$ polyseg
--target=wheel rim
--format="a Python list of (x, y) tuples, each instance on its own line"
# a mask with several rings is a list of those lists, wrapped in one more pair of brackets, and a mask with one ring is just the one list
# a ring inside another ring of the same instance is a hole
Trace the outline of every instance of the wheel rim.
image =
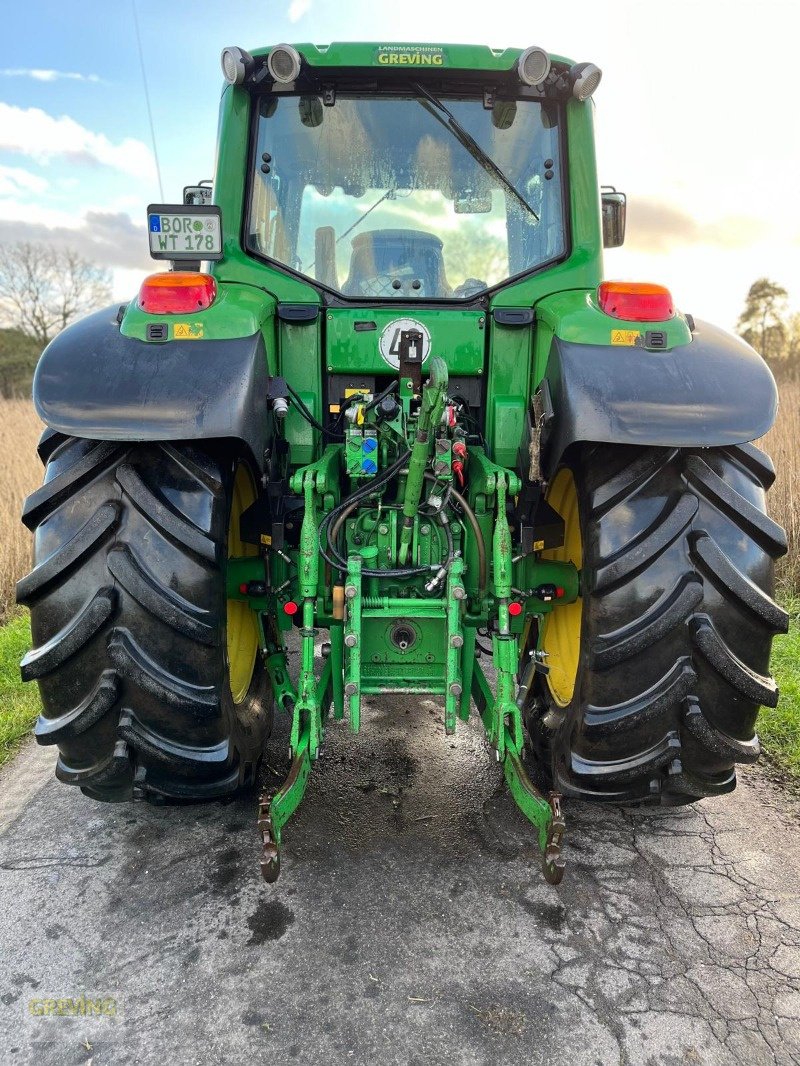
[[(238, 704), (245, 699), (251, 684), (259, 646), (259, 637), (256, 616), (245, 601), (229, 599), (227, 603), (227, 649), (230, 689), (234, 702)], [(239, 520), (242, 514), (256, 499), (255, 485), (249, 470), (242, 462), (237, 468), (234, 481), (227, 539), (227, 558), (258, 555), (257, 546), (241, 541)]]
[[(549, 668), (547, 684), (554, 701), (563, 708), (572, 701), (579, 667), (582, 612), (582, 601), (579, 596), (574, 603), (555, 607), (545, 618), (542, 648), (547, 654), (546, 662)], [(565, 537), (563, 546), (542, 552), (542, 558), (558, 561), (571, 562), (580, 570), (582, 566), (582, 542), (577, 492), (572, 472), (564, 467), (559, 470), (548, 488), (547, 501), (565, 520)]]

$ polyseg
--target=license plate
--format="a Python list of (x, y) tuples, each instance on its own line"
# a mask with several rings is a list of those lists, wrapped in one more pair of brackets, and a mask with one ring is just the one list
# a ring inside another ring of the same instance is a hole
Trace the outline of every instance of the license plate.
[(153, 258), (179, 261), (184, 260), (214, 260), (222, 258), (222, 244), (221, 213), (219, 207), (208, 205), (149, 205), (148, 210), (148, 229), (150, 253)]

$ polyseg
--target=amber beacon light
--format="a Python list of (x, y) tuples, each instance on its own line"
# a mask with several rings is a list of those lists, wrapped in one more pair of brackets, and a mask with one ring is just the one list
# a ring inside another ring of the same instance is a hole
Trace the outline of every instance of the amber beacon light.
[(618, 282), (605, 281), (598, 286), (598, 303), (604, 313), (615, 318), (630, 321), (662, 321), (674, 317), (675, 312), (672, 296), (666, 287), (652, 283)]
[(194, 272), (184, 272), (173, 271), (149, 275), (143, 282), (139, 290), (138, 303), (141, 309), (152, 314), (187, 314), (207, 309), (214, 301), (217, 289), (214, 278), (210, 275)]

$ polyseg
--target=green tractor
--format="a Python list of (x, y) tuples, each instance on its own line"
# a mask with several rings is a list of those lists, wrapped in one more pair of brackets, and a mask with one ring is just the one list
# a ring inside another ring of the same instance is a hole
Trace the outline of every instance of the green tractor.
[[(290, 716), (291, 771), (281, 788), (260, 801), (264, 877), (278, 876), (282, 830), (302, 797), (331, 715), (360, 730), (362, 697), (402, 692), (440, 696), (448, 735), (476, 709), (514, 799), (536, 828), (546, 878), (556, 884), (564, 873), (562, 797), (675, 806), (735, 788), (735, 764), (757, 759), (756, 712), (778, 700), (768, 663), (772, 636), (786, 630), (787, 616), (773, 600), (773, 561), (786, 551), (785, 535), (764, 511), (774, 467), (752, 443), (774, 423), (778, 392), (765, 362), (741, 340), (677, 311), (663, 286), (603, 281), (602, 249), (624, 239), (625, 196), (597, 183), (592, 121), (600, 70), (540, 50), (356, 43), (225, 50), (217, 167), (213, 185), (187, 188), (183, 203), (148, 207), (150, 253), (173, 268), (145, 279), (137, 298), (68, 327), (44, 351), (34, 379), (45, 480), (25, 503), (23, 521), (35, 533), (35, 566), (18, 585), (18, 601), (30, 607), (34, 642), (21, 670), (42, 692), (36, 739), (58, 747), (57, 777), (99, 800), (195, 801), (224, 796), (254, 784), (275, 711)], [(295, 671), (286, 664), (289, 634), (299, 652)]]

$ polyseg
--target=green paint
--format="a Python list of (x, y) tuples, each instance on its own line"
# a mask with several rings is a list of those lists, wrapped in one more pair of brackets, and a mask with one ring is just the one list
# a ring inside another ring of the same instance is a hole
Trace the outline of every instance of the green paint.
[(406, 566), (413, 527), (413, 520), (418, 510), (424, 479), (424, 475), (432, 445), (431, 429), (441, 418), (445, 393), (448, 382), (447, 366), (440, 357), (436, 356), (430, 360), (429, 379), (423, 387), (421, 404), (414, 441), (411, 452), (403, 502), (403, 522), (398, 557), (400, 566)]
[(512, 796), (519, 807), (526, 816), (538, 829), (539, 848), (544, 851), (547, 840), (547, 832), (552, 821), (552, 812), (549, 805), (542, 797), (538, 796), (525, 771), (518, 753), (509, 751), (503, 763), (504, 776)]
[(285, 711), (296, 702), (297, 693), (289, 677), (285, 649), (272, 646), (265, 659), (265, 663), (270, 679), (273, 697), (278, 707)]
[(492, 321), (490, 335), (492, 355), (488, 382), (486, 412), (486, 438), (492, 459), (503, 466), (512, 467), (516, 465), (525, 414), (528, 403), (531, 368), (532, 331), (528, 328), (502, 326)]
[(275, 843), (280, 847), (282, 830), (299, 805), (304, 795), (311, 769), (311, 760), (309, 751), (310, 735), (307, 727), (298, 740), (294, 753), (297, 768), (296, 772), (276, 794), (270, 805), (270, 815)]
[(247, 600), (251, 599), (246, 592), (241, 592), (240, 585), (256, 582), (265, 582), (265, 568), (263, 559), (256, 556), (249, 556), (240, 558), (228, 558), (226, 565), (226, 594), (228, 599)]
[[(280, 321), (278, 325), (279, 372), (287, 379), (317, 420), (321, 421), (323, 416), (322, 397), (322, 374), (319, 358), (308, 358), (309, 353), (318, 353), (320, 342), (320, 322), (298, 324)], [(293, 461), (300, 465), (311, 462), (318, 452), (320, 434), (307, 423), (292, 404), (284, 423), (284, 435), (290, 445)]]
[(139, 308), (137, 300), (132, 300), (127, 307), (119, 329), (123, 335), (146, 341), (146, 327), (154, 322), (165, 323), (169, 331), (167, 339), (172, 340), (176, 324), (191, 326), (202, 325), (202, 340), (222, 340), (252, 336), (262, 330), (269, 337), (274, 349), (274, 325), (275, 301), (262, 290), (248, 284), (219, 284), (216, 297), (210, 308), (187, 315), (155, 315), (146, 313)]
[[(637, 322), (612, 318), (601, 311), (597, 302), (596, 290), (587, 291), (562, 292), (550, 295), (538, 302), (536, 308), (537, 320), (542, 325), (537, 350), (535, 385), (543, 378), (550, 349), (550, 343), (554, 335), (567, 342), (580, 344), (609, 346), (614, 347), (614, 334), (621, 331), (639, 334), (638, 345), (643, 345), (645, 332), (651, 329), (666, 331), (668, 348), (691, 344), (691, 333), (683, 315), (679, 314), (663, 323)], [(647, 350), (642, 350), (642, 358), (648, 358)]]
[(345, 682), (344, 693), (352, 731), (356, 734), (360, 729), (361, 665), (362, 626), (361, 622), (362, 568), (361, 556), (357, 554), (349, 555), (347, 577), (345, 587), (345, 615), (346, 619), (344, 640), (345, 646), (344, 666)]
[(464, 689), (461, 665), (461, 652), (464, 642), (461, 620), (462, 608), (465, 596), (465, 592), (462, 580), (463, 564), (462, 559), (456, 559), (449, 572), (447, 586), (447, 620), (446, 637), (447, 651), (445, 693), (445, 732), (449, 735), (455, 733), (457, 711), (460, 705), (460, 697)]
[[(405, 308), (329, 309), (326, 314), (326, 365), (332, 372), (389, 375), (396, 374), (397, 359), (392, 366), (381, 354), (380, 340), (386, 330), (386, 343), (397, 345), (395, 322), (408, 317), (418, 322), (430, 333), (432, 354), (443, 358), (452, 376), (467, 376), (481, 373), (484, 365), (486, 336), (486, 317), (484, 312), (465, 310), (436, 310), (425, 308)], [(375, 323), (375, 330), (355, 329), (357, 323)], [(422, 369), (428, 369), (429, 358)]]

